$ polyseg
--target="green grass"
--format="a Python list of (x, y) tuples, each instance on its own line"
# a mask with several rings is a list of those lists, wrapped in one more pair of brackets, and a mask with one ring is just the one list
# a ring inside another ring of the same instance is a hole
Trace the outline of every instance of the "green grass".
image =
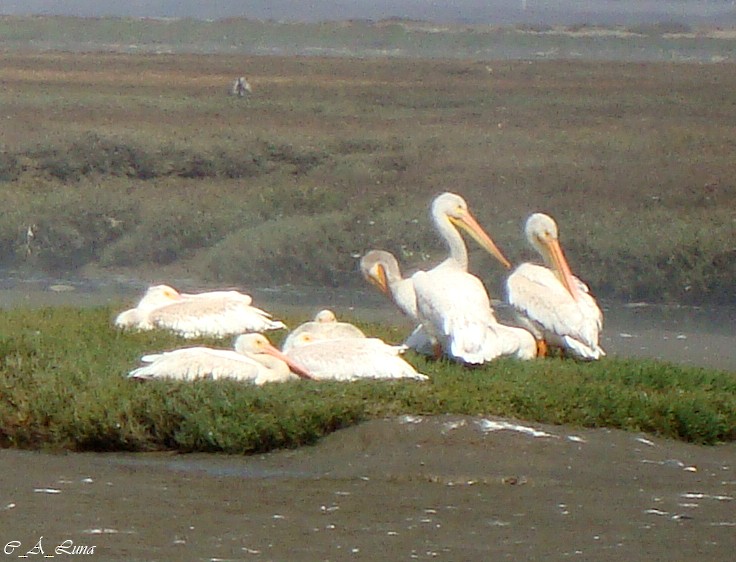
[[(640, 431), (696, 443), (711, 444), (736, 439), (736, 376), (728, 373), (651, 361), (607, 359), (592, 364), (556, 359), (528, 362), (500, 361), (472, 370), (446, 361), (433, 362), (409, 353), (407, 359), (432, 379), (428, 383), (390, 382), (321, 383), (306, 381), (257, 388), (229, 381), (165, 382), (140, 383), (124, 378), (143, 353), (192, 345), (165, 333), (122, 334), (111, 328), (112, 309), (53, 309), (5, 311), (0, 320), (0, 447), (65, 448), (74, 450), (127, 451), (166, 450), (253, 453), (308, 444), (333, 431), (371, 418), (407, 414), (454, 414), (507, 416), (531, 421), (587, 427), (606, 427)], [(368, 333), (396, 340), (397, 330), (368, 324)], [(225, 346), (227, 342), (196, 342)]]

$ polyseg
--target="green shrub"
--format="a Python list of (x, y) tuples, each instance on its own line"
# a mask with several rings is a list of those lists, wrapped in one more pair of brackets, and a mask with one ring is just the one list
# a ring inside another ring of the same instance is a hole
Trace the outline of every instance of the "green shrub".
[(0, 154), (0, 182), (8, 182), (16, 180), (20, 177), (21, 170), (19, 160), (17, 155), (8, 153), (3, 150)]
[(228, 282), (248, 284), (259, 283), (272, 283), (274, 279), (308, 280), (315, 283), (332, 286), (343, 284), (356, 274), (355, 250), (350, 247), (350, 232), (354, 226), (348, 214), (334, 212), (307, 219), (300, 217), (290, 217), (269, 221), (251, 228), (245, 228), (229, 235), (208, 254), (208, 264), (206, 268), (214, 278)]

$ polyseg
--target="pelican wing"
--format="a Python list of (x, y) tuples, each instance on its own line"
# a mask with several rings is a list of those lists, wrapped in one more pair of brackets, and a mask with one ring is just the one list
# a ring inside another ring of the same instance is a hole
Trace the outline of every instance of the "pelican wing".
[(482, 363), (507, 354), (511, 344), (499, 336), (500, 332), (495, 329), (498, 324), (490, 304), (490, 300), (484, 286), (478, 278), (465, 272), (446, 267), (441, 270), (436, 269), (431, 272), (419, 272), (413, 276), (419, 317), (427, 332), (441, 343), (447, 354), (466, 363)]
[(217, 337), (285, 328), (282, 322), (273, 320), (270, 314), (260, 309), (247, 305), (244, 301), (210, 297), (206, 298), (186, 299), (155, 309), (149, 314), (149, 322), (157, 328), (171, 330), (187, 338), (206, 336)]
[(137, 308), (133, 308), (124, 311), (117, 315), (113, 324), (118, 328), (125, 330), (151, 330), (153, 327), (148, 321), (145, 314), (142, 314)]
[(213, 291), (201, 293), (182, 293), (181, 296), (188, 299), (226, 299), (224, 300), (239, 302), (245, 305), (252, 305), (252, 296), (233, 290), (225, 290), (223, 291)]
[(427, 380), (426, 376), (418, 373), (411, 365), (399, 356), (404, 346), (392, 346), (373, 338), (344, 338), (346, 339), (320, 340), (304, 345), (293, 347), (288, 351), (287, 355), (302, 365), (318, 380), (334, 380), (347, 381), (367, 378), (382, 379), (409, 378), (419, 380)]
[(294, 329), (287, 337), (282, 345), (282, 351), (285, 353), (294, 346), (296, 341), (301, 334), (305, 333), (309, 333), (313, 340), (324, 340), (348, 338), (366, 338), (365, 333), (354, 325), (344, 322), (330, 322), (326, 323), (310, 321), (303, 324)]
[(418, 353), (423, 355), (430, 356), (434, 355), (435, 351), (435, 340), (427, 331), (422, 324), (419, 324), (406, 339), (403, 344), (406, 347), (413, 350)]
[(584, 284), (575, 277), (574, 281), (581, 290), (576, 301), (551, 270), (545, 267), (529, 263), (525, 263), (518, 267), (507, 280), (508, 301), (525, 324), (536, 334), (570, 350), (579, 357), (587, 359), (596, 359), (606, 354), (599, 345), (599, 335), (602, 328), (602, 312)]
[(203, 378), (218, 379), (228, 378), (242, 381), (253, 382), (257, 379), (262, 369), (258, 363), (251, 359), (232, 350), (192, 347), (156, 354), (146, 355), (141, 360), (147, 364), (130, 372), (128, 377), (139, 379), (152, 379), (163, 378), (189, 381)]

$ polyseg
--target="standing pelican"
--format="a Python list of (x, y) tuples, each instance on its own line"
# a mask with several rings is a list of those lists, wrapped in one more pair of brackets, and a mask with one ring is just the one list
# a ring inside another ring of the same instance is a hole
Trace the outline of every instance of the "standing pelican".
[(260, 385), (270, 382), (283, 382), (301, 378), (312, 378), (306, 369), (279, 351), (261, 334), (244, 334), (235, 339), (234, 350), (199, 347), (184, 348), (158, 354), (145, 355), (141, 360), (148, 364), (130, 372), (127, 377), (144, 380), (162, 378), (191, 381), (202, 378), (217, 379), (231, 379)]
[(121, 313), (115, 320), (115, 325), (122, 328), (133, 328), (141, 330), (162, 329), (172, 331), (186, 338), (209, 336), (217, 338), (251, 332), (259, 332), (285, 328), (284, 323), (272, 319), (271, 315), (261, 309), (251, 306), (251, 296), (235, 291), (218, 291), (195, 294), (180, 293), (168, 285), (158, 285), (149, 288), (136, 307)]
[(394, 255), (389, 252), (381, 250), (371, 250), (362, 257), (360, 263), (361, 272), (366, 281), (378, 288), (381, 292), (391, 299), (404, 315), (414, 321), (417, 325), (411, 335), (405, 340), (404, 345), (424, 355), (432, 355), (435, 351), (436, 342), (427, 332), (419, 321), (416, 303), (416, 295), (412, 279), (403, 277), (397, 260)]
[(407, 378), (426, 381), (428, 377), (417, 372), (410, 364), (399, 356), (406, 347), (389, 345), (377, 338), (345, 338), (325, 340), (315, 338), (308, 332), (304, 332), (295, 338), (291, 347), (286, 354), (289, 358), (301, 365), (317, 380), (328, 380), (349, 381), (363, 379), (390, 379)]
[(416, 272), (411, 278), (415, 289), (418, 318), (431, 336), (437, 340), (447, 355), (464, 363), (478, 364), (503, 356), (510, 356), (528, 360), (536, 355), (536, 347), (533, 336), (525, 330), (499, 324), (491, 307), (490, 299), (482, 281), (468, 272), (468, 258), (467, 249), (457, 227), (464, 229), (484, 248), (509, 269), (510, 264), (493, 242), (472, 216), (464, 199), (457, 194), (445, 193), (433, 200), (431, 214), (435, 227), (448, 246), (449, 256), (433, 270)]
[(580, 359), (595, 360), (606, 354), (599, 344), (599, 335), (602, 328), (602, 312), (585, 284), (572, 274), (559, 242), (557, 225), (550, 216), (540, 213), (530, 215), (526, 223), (525, 232), (528, 242), (542, 257), (547, 267), (528, 263), (520, 264), (506, 281), (508, 300), (521, 322), (534, 334), (538, 341), (540, 355), (546, 354), (547, 343), (558, 346)]
[(333, 311), (325, 309), (318, 312), (313, 321), (307, 322), (302, 324), (293, 330), (287, 337), (282, 345), (282, 350), (285, 354), (292, 347), (295, 340), (300, 334), (307, 332), (311, 334), (314, 339), (362, 338), (366, 337), (364, 332), (352, 324), (338, 321)]

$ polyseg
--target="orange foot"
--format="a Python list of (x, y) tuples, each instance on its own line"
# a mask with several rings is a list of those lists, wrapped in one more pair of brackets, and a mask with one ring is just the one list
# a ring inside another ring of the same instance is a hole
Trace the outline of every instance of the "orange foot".
[(442, 358), (443, 352), (441, 344), (439, 342), (435, 342), (433, 345), (433, 356), (435, 360), (438, 360)]
[(549, 349), (548, 350), (548, 345), (544, 339), (540, 339), (538, 340), (537, 341), (537, 357), (546, 357), (548, 353)]

